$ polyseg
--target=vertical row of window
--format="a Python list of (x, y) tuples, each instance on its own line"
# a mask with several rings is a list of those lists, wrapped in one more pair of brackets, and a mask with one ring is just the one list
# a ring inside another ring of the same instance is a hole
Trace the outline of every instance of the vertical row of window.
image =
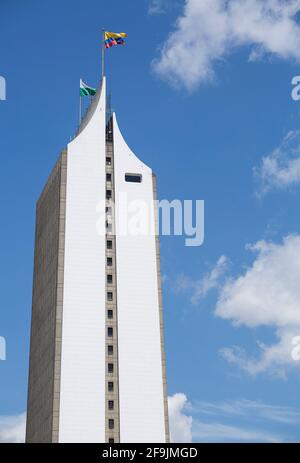
[[(114, 312), (115, 306), (114, 307), (115, 300), (113, 287), (115, 276), (113, 267), (114, 265), (113, 259), (111, 251), (113, 251), (113, 237), (111, 240), (109, 235), (112, 233), (112, 209), (109, 202), (106, 207), (106, 231), (107, 235), (106, 246), (106, 299), (107, 303), (113, 305), (107, 309), (106, 318), (107, 319), (106, 334), (106, 345), (107, 363), (106, 367), (107, 387), (107, 409), (108, 413), (106, 417), (107, 421), (108, 437), (108, 443), (115, 443), (115, 430), (116, 430), (114, 413), (116, 407), (114, 394), (118, 391), (114, 382), (115, 368), (116, 366), (114, 362), (115, 350), (115, 335), (113, 323), (115, 316)], [(107, 155), (106, 160), (107, 171), (106, 172), (106, 200), (109, 201), (113, 198), (112, 174), (111, 170), (112, 166), (112, 158)]]

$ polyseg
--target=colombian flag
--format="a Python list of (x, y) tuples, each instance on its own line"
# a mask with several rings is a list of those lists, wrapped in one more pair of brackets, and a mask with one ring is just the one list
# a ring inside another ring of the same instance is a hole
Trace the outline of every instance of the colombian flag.
[(124, 38), (127, 38), (127, 34), (123, 32), (119, 33), (109, 32), (105, 32), (105, 40), (104, 42), (105, 48), (110, 48), (116, 45), (125, 45), (125, 41)]

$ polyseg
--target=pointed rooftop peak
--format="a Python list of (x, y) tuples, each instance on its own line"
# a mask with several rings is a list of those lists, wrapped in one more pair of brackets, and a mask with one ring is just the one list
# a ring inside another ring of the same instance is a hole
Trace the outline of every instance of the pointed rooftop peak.
[(75, 138), (84, 131), (84, 129), (88, 126), (90, 122), (96, 114), (100, 111), (106, 112), (106, 77), (104, 76), (101, 81), (96, 94), (93, 98), (91, 103), (85, 115), (82, 120), (77, 132)]

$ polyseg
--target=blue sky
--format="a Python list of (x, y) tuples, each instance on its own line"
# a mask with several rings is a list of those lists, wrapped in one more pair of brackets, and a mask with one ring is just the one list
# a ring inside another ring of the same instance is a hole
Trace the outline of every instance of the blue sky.
[(127, 47), (116, 47), (106, 52), (106, 71), (121, 129), (128, 143), (140, 158), (156, 172), (160, 199), (205, 199), (205, 243), (199, 248), (185, 247), (183, 237), (162, 237), (161, 242), (169, 396), (173, 437), (178, 441), (299, 441), (300, 411), (298, 396), (300, 363), (292, 359), (292, 339), (300, 334), (300, 293), (299, 289), (300, 247), (299, 185), (300, 181), (300, 103), (291, 98), (291, 79), (300, 73), (300, 26), (298, 22), (299, 0), (287, 2), (252, 0), (230, 0), (227, 7), (219, 0), (156, 1), (140, 0), (105, 2), (101, 0), (72, 1), (9, 0), (0, 2), (0, 73), (7, 81), (7, 101), (0, 101), (1, 207), (1, 292), (0, 333), (7, 341), (7, 360), (0, 363), (0, 441), (19, 439), (26, 403), (34, 237), (35, 202), (59, 154), (76, 130), (78, 119), (78, 86), (80, 77), (95, 87), (99, 83), (101, 60), (101, 29), (128, 32)]

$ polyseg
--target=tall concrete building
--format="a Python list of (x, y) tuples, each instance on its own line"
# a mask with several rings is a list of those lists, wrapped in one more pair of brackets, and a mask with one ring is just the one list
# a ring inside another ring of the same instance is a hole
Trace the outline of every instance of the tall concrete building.
[(37, 204), (29, 383), (26, 442), (129, 443), (161, 443), (169, 441), (160, 266), (159, 240), (156, 233), (120, 233), (125, 196), (128, 204), (146, 203), (150, 228), (156, 228), (156, 213), (155, 206), (156, 190), (154, 174), (128, 147), (119, 129), (115, 114), (106, 111), (106, 85), (104, 77), (76, 136), (62, 153), (50, 176)]

